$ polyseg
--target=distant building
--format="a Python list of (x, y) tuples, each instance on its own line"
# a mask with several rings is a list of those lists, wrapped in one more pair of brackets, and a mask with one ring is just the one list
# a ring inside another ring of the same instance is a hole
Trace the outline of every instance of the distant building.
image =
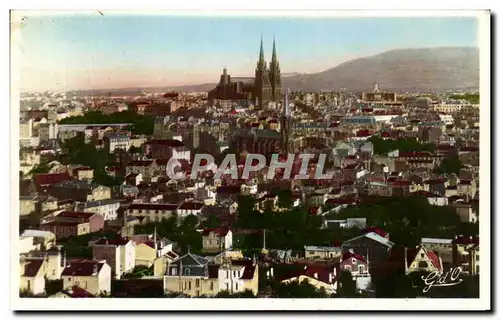
[(281, 72), (279, 62), (277, 58), (275, 42), (273, 40), (273, 49), (272, 58), (268, 68), (264, 58), (263, 43), (261, 38), (260, 54), (255, 73), (255, 78), (232, 78), (227, 73), (227, 68), (224, 69), (218, 85), (208, 93), (208, 99), (212, 103), (216, 100), (252, 100), (257, 107), (261, 108), (267, 103), (271, 101), (277, 102), (282, 99)]

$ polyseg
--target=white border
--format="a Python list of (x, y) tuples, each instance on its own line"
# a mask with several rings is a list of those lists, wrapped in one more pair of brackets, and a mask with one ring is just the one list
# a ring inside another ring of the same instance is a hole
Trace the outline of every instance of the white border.
[[(485, 150), (490, 150), (490, 19), (489, 12), (479, 11), (403, 11), (399, 10), (383, 11), (328, 11), (324, 10), (292, 11), (259, 11), (246, 12), (229, 10), (221, 12), (195, 10), (197, 11), (178, 11), (168, 13), (178, 15), (189, 15), (246, 16), (250, 15), (269, 16), (299, 16), (308, 18), (332, 16), (363, 17), (375, 17), (454, 16), (471, 16), (480, 18), (479, 32), (480, 40), (480, 59), (481, 129), (480, 144), (483, 151), (480, 161), (481, 170), (480, 175), (481, 185), (480, 200), (481, 224), (480, 228), (481, 242), (481, 258), (480, 299), (305, 299), (255, 299), (251, 300), (235, 299), (154, 299), (65, 299), (63, 303), (60, 299), (18, 299), (18, 290), (19, 280), (17, 276), (9, 277), (11, 282), (11, 308), (18, 310), (219, 310), (386, 310), (485, 310), (491, 309), (490, 300), (491, 295), (490, 286), (490, 216), (491, 212), (490, 203), (491, 196), (490, 183), (490, 162), (489, 155), (485, 155)], [(11, 235), (10, 239), (17, 240), (18, 228), (18, 155), (18, 144), (19, 128), (15, 125), (11, 125), (10, 137), (11, 189)], [(16, 52), (12, 51), (11, 103), (10, 118), (12, 124), (17, 123), (19, 106), (17, 85), (15, 85), (19, 78), (16, 74)], [(12, 241), (10, 246), (11, 268), (11, 275), (18, 275), (19, 265), (17, 259), (17, 241)], [(131, 14), (164, 14), (167, 12), (157, 11), (153, 12), (137, 11)], [(125, 14), (122, 10), (118, 11), (100, 10), (105, 14)], [(227, 8), (231, 5), (225, 4), (218, 8)], [(88, 14), (98, 14), (95, 9)], [(295, 3), (295, 8), (304, 7)], [(15, 29), (11, 35), (15, 39)]]

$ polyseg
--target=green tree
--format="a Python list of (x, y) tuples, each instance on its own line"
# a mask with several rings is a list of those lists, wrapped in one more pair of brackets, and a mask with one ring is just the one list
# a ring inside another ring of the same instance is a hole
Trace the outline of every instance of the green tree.
[(348, 271), (342, 271), (339, 278), (340, 286), (338, 290), (337, 296), (343, 298), (353, 298), (358, 297), (358, 291), (357, 293), (356, 283), (353, 279), (352, 274)]

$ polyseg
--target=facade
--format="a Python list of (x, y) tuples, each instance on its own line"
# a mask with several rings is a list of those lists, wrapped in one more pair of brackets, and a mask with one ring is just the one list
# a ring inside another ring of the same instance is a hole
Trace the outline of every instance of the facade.
[(93, 260), (105, 260), (106, 262), (111, 268), (112, 275), (119, 279), (120, 279), (123, 274), (131, 272), (135, 266), (135, 248), (136, 246), (134, 242), (128, 239), (117, 239), (111, 240), (105, 239), (101, 239), (92, 244), (93, 254)]
[(164, 203), (160, 204), (150, 203), (136, 203), (128, 206), (127, 211), (127, 215), (142, 218), (143, 223), (159, 221), (163, 219), (167, 219), (173, 216), (176, 212), (180, 204), (174, 204)]
[(233, 239), (231, 230), (227, 229), (207, 229), (203, 230), (202, 237), (203, 250), (209, 252), (218, 252), (230, 250), (232, 246)]
[(67, 238), (73, 236), (86, 234), (98, 231), (104, 229), (104, 218), (99, 214), (88, 212), (82, 212), (62, 211), (57, 215), (47, 219), (41, 223), (41, 229), (44, 231), (49, 231), (55, 234), (56, 239)]
[(308, 259), (314, 260), (315, 259), (319, 259), (326, 260), (340, 258), (342, 254), (342, 251), (340, 247), (321, 247), (311, 246), (307, 246), (304, 248), (305, 254), (305, 258)]
[(122, 133), (114, 133), (107, 135), (104, 139), (104, 144), (109, 153), (112, 153), (117, 149), (128, 151), (130, 147), (130, 139), (129, 135)]
[(174, 261), (169, 265), (168, 270), (164, 278), (165, 285), (164, 285), (166, 292), (178, 292), (192, 297), (203, 296), (213, 296), (222, 291), (226, 291), (232, 293), (243, 292), (249, 289), (255, 296), (258, 292), (258, 266), (254, 260), (228, 260), (222, 264), (211, 264), (208, 259), (189, 253)]
[(113, 220), (117, 219), (117, 211), (120, 206), (121, 201), (114, 199), (105, 199), (107, 200), (89, 201), (84, 203), (80, 203), (76, 205), (76, 210), (87, 212), (91, 212), (99, 214), (103, 217), (105, 221), (109, 220)]
[(111, 268), (105, 261), (83, 260), (72, 260), (64, 269), (60, 278), (63, 280), (63, 289), (69, 289), (75, 286), (79, 287), (94, 295), (106, 294), (111, 292)]
[(172, 251), (173, 247), (173, 243), (167, 239), (161, 239), (157, 240), (153, 238), (154, 239), (143, 242), (136, 245), (136, 251), (135, 264), (150, 267), (152, 266), (157, 258), (163, 256), (168, 253)]
[(21, 260), (20, 265), (21, 274), (20, 283), (20, 291), (28, 293), (34, 295), (40, 295), (45, 293), (45, 275), (47, 266), (47, 262), (42, 258), (36, 258), (38, 259), (25, 260)]

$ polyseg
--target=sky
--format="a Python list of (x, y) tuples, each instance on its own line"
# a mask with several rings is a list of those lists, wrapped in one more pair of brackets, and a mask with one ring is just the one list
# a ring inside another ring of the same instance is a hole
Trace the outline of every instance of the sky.
[(466, 46), (478, 46), (478, 19), (470, 17), (442, 17), (358, 18), (326, 17), (316, 18), (294, 17), (230, 17), (106, 14), (95, 13), (89, 14), (25, 14), (20, 29), (20, 86), (23, 91), (95, 89), (160, 86), (170, 86), (218, 82), (222, 69), (226, 66), (231, 76), (253, 76), (258, 57), (261, 35), (264, 42), (264, 51), (267, 62), (271, 59), (273, 35), (276, 39), (277, 53), (282, 73), (302, 72), (309, 73), (326, 70), (351, 59), (367, 56), (398, 48)]

